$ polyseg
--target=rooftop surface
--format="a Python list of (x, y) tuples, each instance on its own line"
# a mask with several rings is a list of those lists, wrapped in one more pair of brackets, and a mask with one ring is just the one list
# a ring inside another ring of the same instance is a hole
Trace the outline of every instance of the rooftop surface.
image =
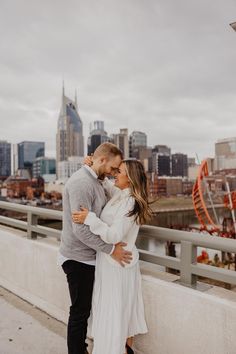
[(67, 354), (66, 343), (66, 326), (20, 298), (0, 287), (0, 311), (1, 315), (0, 328), (0, 342), (1, 354)]
[[(52, 317), (46, 313), (5, 289), (0, 286), (0, 311), (1, 315), (0, 328), (0, 354), (67, 354), (66, 335), (66, 325)], [(92, 341), (88, 340), (89, 347), (88, 348), (90, 353), (92, 350)]]

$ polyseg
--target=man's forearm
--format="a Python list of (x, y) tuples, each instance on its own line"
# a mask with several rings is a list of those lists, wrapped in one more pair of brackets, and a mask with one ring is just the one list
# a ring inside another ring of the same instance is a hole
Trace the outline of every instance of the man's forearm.
[(100, 237), (94, 234), (90, 231), (89, 227), (85, 225), (77, 224), (73, 223), (73, 231), (77, 239), (78, 239), (83, 243), (89, 247), (97, 251), (100, 251), (108, 254), (112, 254), (111, 253), (113, 249), (114, 248), (112, 244), (108, 244), (103, 241)]

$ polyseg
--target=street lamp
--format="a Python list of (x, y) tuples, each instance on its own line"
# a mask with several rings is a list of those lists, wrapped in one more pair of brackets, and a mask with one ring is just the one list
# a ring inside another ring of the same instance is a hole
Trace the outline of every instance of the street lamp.
[(230, 25), (235, 32), (236, 30), (236, 22), (232, 22), (234, 23), (230, 23)]

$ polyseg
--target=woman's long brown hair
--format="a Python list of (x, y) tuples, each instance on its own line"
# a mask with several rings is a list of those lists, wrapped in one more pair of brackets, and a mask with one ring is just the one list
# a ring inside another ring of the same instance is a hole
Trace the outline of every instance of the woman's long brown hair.
[(125, 165), (126, 171), (130, 184), (131, 194), (135, 200), (134, 208), (126, 216), (135, 216), (135, 221), (140, 225), (144, 224), (151, 219), (152, 215), (152, 211), (149, 205), (148, 199), (147, 182), (147, 177), (144, 168), (142, 164), (139, 160), (131, 159), (123, 160)]

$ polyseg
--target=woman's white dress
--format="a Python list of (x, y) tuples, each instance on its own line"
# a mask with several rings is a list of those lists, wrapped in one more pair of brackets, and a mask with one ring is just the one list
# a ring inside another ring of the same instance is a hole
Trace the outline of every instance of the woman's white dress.
[(93, 233), (99, 235), (105, 242), (113, 244), (122, 241), (127, 243), (126, 249), (131, 251), (133, 259), (130, 264), (123, 267), (109, 255), (98, 251), (96, 261), (95, 282), (94, 286), (90, 329), (94, 342), (93, 354), (125, 354), (125, 344), (128, 337), (147, 332), (147, 328), (145, 320), (141, 284), (141, 277), (138, 260), (139, 256), (135, 243), (139, 228), (133, 217), (128, 217), (127, 213), (133, 208), (134, 200), (130, 195), (130, 189), (120, 190), (112, 185), (107, 179), (104, 183), (104, 187), (108, 194), (111, 198), (104, 208), (99, 219), (94, 213), (89, 212), (85, 222)]

